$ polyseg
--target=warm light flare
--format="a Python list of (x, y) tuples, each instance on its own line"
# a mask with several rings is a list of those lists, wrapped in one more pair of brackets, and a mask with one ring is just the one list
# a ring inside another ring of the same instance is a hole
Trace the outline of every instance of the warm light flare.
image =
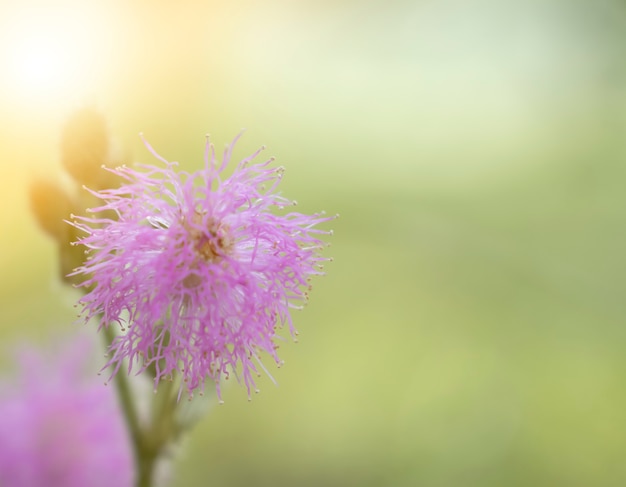
[(14, 47), (11, 73), (17, 83), (16, 87), (31, 95), (48, 93), (55, 94), (66, 85), (70, 83), (74, 84), (80, 72), (77, 53), (72, 53), (71, 47), (56, 39), (51, 39), (45, 36), (37, 36), (24, 39), (22, 44)]
[(35, 104), (41, 108), (45, 106), (71, 103), (95, 94), (99, 77), (107, 68), (101, 64), (106, 58), (105, 16), (91, 8), (74, 4), (54, 7), (32, 7), (15, 10), (3, 19), (2, 37), (3, 71), (2, 89), (8, 98), (22, 107)]

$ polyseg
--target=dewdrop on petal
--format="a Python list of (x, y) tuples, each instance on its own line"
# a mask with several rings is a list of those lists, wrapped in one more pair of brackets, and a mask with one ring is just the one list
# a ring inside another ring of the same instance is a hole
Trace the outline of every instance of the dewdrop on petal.
[(320, 214), (307, 215), (282, 209), (292, 207), (294, 203), (276, 192), (284, 169), (271, 167), (272, 158), (260, 163), (255, 162), (262, 148), (239, 162), (231, 175), (223, 179), (221, 174), (230, 162), (233, 148), (239, 136), (225, 150), (220, 161), (207, 137), (203, 168), (191, 173), (180, 170), (177, 163), (165, 160), (144, 140), (146, 147), (161, 162), (156, 165), (141, 165), (108, 169), (124, 181), (118, 188), (90, 192), (103, 201), (102, 205), (93, 209), (96, 216), (109, 209), (116, 214), (115, 218), (77, 216), (72, 224), (86, 234), (78, 241), (88, 249), (89, 258), (74, 274), (84, 278), (81, 285), (87, 292), (80, 301), (85, 319), (100, 319), (100, 327), (120, 325), (127, 329), (111, 344), (109, 366), (115, 375), (125, 359), (129, 359), (129, 371), (141, 372), (150, 367), (157, 387), (160, 380), (180, 373), (182, 387), (190, 394), (198, 388), (203, 389), (207, 378), (214, 382), (219, 396), (221, 380), (232, 373), (251, 391), (255, 390), (254, 376), (261, 370), (269, 373), (261, 361), (262, 355), (268, 354), (278, 366), (281, 362), (274, 347), (278, 330), (286, 324), (292, 335), (296, 332), (289, 312), (305, 302), (311, 276), (324, 274), (318, 266), (327, 259), (319, 254), (326, 244), (319, 238), (331, 232), (317, 228), (318, 224), (334, 219)]

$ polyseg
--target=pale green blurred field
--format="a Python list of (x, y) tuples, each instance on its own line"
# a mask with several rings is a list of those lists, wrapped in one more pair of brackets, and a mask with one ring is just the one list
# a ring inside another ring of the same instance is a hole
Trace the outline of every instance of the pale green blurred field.
[[(248, 404), (244, 388), (227, 388), (224, 406), (214, 406), (176, 453), (174, 486), (545, 486), (626, 486), (626, 321), (626, 191), (626, 3), (614, 1), (580, 2), (397, 1), (327, 2), (273, 0), (226, 5), (188, 2), (165, 6), (140, 1), (128, 7), (118, 1), (110, 28), (116, 48), (105, 84), (94, 89), (92, 101), (106, 115), (121, 152), (142, 163), (151, 160), (136, 134), (142, 130), (158, 152), (190, 169), (200, 166), (205, 132), (210, 132), (219, 148), (244, 127), (248, 129), (235, 153), (242, 157), (263, 143), (286, 169), (283, 193), (299, 201), (299, 211), (338, 213), (326, 276), (315, 281), (309, 307), (295, 316), (301, 342), (280, 347), (287, 366), (275, 371), (278, 387), (263, 378), (260, 393)], [(29, 216), (25, 190), (32, 175), (60, 176), (58, 142), (62, 121), (79, 103), (61, 108), (21, 105), (4, 89), (0, 149), (1, 231), (0, 333), (5, 347), (24, 337), (40, 341), (71, 328), (73, 295), (56, 282), (55, 250)]]

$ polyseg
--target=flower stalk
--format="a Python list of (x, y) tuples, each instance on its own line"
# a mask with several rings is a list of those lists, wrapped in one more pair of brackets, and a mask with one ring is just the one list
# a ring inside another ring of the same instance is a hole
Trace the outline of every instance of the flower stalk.
[[(120, 405), (127, 427), (131, 441), (136, 465), (136, 487), (152, 487), (155, 467), (163, 450), (177, 437), (178, 429), (175, 423), (174, 414), (177, 402), (173, 393), (174, 387), (174, 381), (164, 381), (154, 393), (151, 412), (151, 419), (143, 428), (140, 421), (135, 399), (130, 387), (127, 374), (116, 374), (112, 379), (116, 389)], [(104, 327), (103, 335), (107, 349), (113, 341), (115, 335), (110, 327)]]

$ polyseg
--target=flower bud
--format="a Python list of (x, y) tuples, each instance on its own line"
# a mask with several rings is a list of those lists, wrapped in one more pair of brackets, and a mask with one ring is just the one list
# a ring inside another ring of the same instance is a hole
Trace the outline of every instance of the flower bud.
[(68, 219), (73, 208), (73, 203), (71, 198), (59, 184), (48, 180), (40, 179), (32, 182), (29, 189), (29, 198), (31, 208), (40, 227), (60, 244), (69, 242), (69, 234), (70, 230), (64, 220)]
[(83, 108), (70, 117), (63, 130), (61, 143), (62, 161), (65, 168), (75, 181), (82, 185), (86, 185), (90, 187), (98, 187), (103, 172), (102, 167), (106, 162), (109, 145), (109, 140), (104, 118), (93, 108)]

